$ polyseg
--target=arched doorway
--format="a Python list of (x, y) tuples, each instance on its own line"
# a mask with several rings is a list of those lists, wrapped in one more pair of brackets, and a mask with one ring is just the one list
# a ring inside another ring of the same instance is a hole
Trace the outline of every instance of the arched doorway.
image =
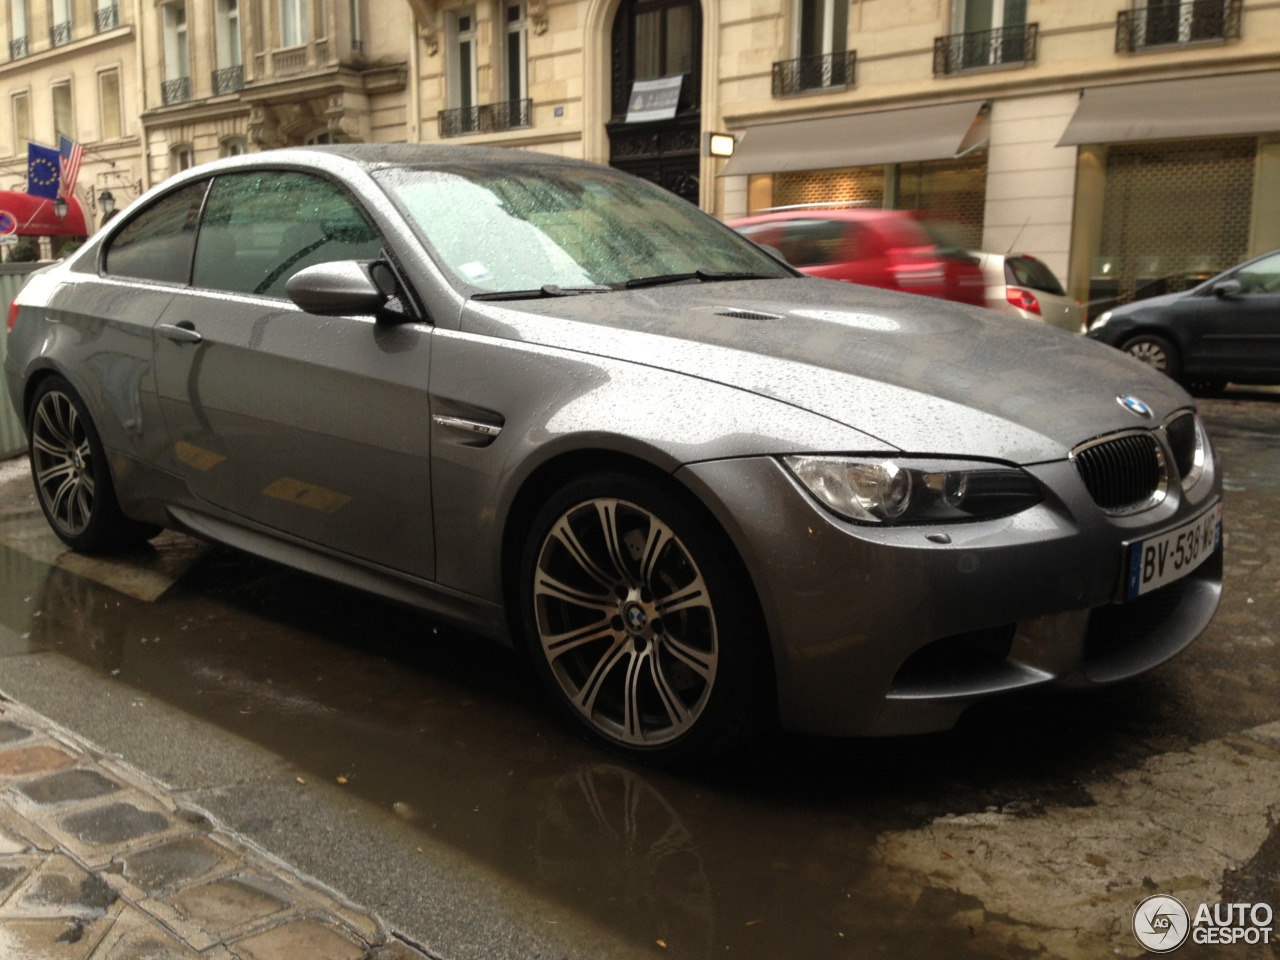
[[(614, 18), (611, 47), (611, 115), (607, 127), (610, 165), (658, 184), (695, 204), (699, 203), (699, 179), (701, 128), (702, 12), (699, 0), (623, 0)], [(626, 122), (633, 82), (683, 75), (683, 80), (674, 118), (644, 122)]]

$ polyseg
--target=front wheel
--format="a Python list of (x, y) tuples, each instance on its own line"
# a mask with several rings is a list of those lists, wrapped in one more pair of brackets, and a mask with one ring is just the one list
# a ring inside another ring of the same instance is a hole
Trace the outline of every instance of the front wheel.
[(127, 519), (119, 509), (103, 447), (84, 405), (65, 378), (50, 376), (39, 385), (32, 403), (28, 426), (30, 465), (40, 505), (55, 534), (73, 549), (88, 552), (110, 550), (136, 545), (157, 534), (161, 528)]
[(538, 671), (559, 707), (601, 741), (618, 751), (679, 764), (703, 760), (736, 747), (772, 717), (774, 709), (766, 662), (764, 631), (754, 594), (728, 541), (687, 497), (645, 477), (604, 473), (571, 483), (552, 497), (535, 518), (525, 551), (522, 573), (522, 605), (527, 636)]
[(1181, 368), (1177, 351), (1173, 344), (1165, 338), (1154, 334), (1139, 334), (1125, 342), (1120, 349), (1154, 369), (1174, 379), (1178, 378)]

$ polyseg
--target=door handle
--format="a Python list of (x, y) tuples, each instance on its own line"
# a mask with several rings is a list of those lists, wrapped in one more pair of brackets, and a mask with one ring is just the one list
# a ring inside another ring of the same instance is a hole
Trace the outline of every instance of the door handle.
[(194, 328), (194, 324), (190, 321), (182, 321), (177, 324), (161, 324), (157, 327), (163, 337), (179, 343), (198, 343), (202, 341), (202, 337)]

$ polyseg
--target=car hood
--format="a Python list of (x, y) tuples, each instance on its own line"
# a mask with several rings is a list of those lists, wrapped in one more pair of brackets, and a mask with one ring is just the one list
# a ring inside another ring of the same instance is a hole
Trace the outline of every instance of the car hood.
[(1164, 306), (1185, 298), (1194, 293), (1196, 289), (1188, 290), (1141, 299), (1117, 306), (1111, 309), (1112, 317), (1127, 316), (1150, 308)]
[[(1072, 334), (984, 310), (917, 296), (823, 280), (789, 279), (761, 281), (709, 282), (526, 301), (467, 302), (463, 329), (672, 370), (766, 396), (834, 420), (907, 453), (979, 456), (1027, 464), (1063, 458), (1078, 443), (1114, 430), (1152, 424), (1191, 400), (1176, 383), (1111, 348)], [(1153, 410), (1154, 420), (1141, 419), (1116, 401), (1127, 394), (1137, 396)]]

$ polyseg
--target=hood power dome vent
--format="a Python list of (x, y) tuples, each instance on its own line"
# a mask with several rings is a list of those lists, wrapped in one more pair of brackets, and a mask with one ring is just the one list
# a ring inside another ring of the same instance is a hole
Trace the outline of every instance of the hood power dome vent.
[(718, 315), (736, 319), (751, 320), (780, 320), (784, 318), (781, 315), (735, 308), (727, 308), (713, 311)]

